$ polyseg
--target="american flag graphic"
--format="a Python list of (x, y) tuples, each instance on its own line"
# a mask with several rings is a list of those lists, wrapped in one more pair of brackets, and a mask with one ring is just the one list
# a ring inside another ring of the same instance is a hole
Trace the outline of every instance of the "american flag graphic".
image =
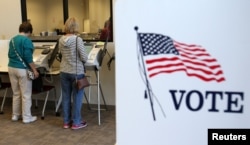
[(152, 33), (138, 33), (139, 40), (140, 42), (144, 60), (145, 60), (146, 68), (149, 79), (159, 74), (166, 73), (172, 73), (180, 71), (184, 71), (187, 76), (199, 78), (201, 80), (207, 82), (212, 81), (221, 82), (225, 80), (224, 75), (223, 77), (223, 72), (220, 65), (215, 58), (211, 57), (209, 53), (202, 47), (198, 45), (192, 44), (191, 45), (183, 43), (178, 42), (165, 35)]

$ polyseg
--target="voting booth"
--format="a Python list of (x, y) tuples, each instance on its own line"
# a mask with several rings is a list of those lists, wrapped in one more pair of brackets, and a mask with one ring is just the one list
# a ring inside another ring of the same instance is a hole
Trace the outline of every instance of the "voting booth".
[(33, 42), (35, 49), (33, 55), (33, 60), (37, 68), (44, 68), (44, 70), (48, 72), (52, 70), (49, 69), (51, 68), (53, 63), (56, 58), (56, 57), (58, 50), (57, 42)]
[(250, 43), (249, 39), (250, 29), (250, 1), (246, 0), (234, 1), (236, 0), (198, 0), (178, 1), (164, 0), (160, 1), (152, 0), (116, 0), (114, 13), (116, 56), (116, 117), (117, 145), (195, 145), (240, 144), (242, 145), (249, 144), (250, 96), (250, 70), (249, 65)]
[[(96, 82), (91, 82), (90, 77), (88, 73), (86, 74), (90, 81), (90, 85), (88, 93), (88, 95), (87, 96), (85, 92), (85, 96), (88, 106), (89, 104), (88, 98), (89, 100), (92, 95), (91, 92), (91, 87), (96, 87), (97, 93), (97, 108), (89, 107), (89, 109), (92, 109), (97, 110), (98, 116), (98, 123), (100, 126), (101, 122), (101, 110), (107, 110), (107, 107), (103, 91), (101, 86), (99, 73), (101, 68), (103, 58), (105, 55), (107, 50), (106, 46), (108, 42), (85, 42), (84, 44), (88, 57), (87, 62), (84, 64), (87, 72), (90, 71), (94, 71), (95, 75)], [(58, 45), (58, 41), (56, 41), (60, 38), (54, 39), (56, 38), (45, 41), (47, 40), (46, 39), (40, 40), (33, 40), (33, 43), (35, 47), (35, 50), (33, 55), (34, 63), (35, 63), (37, 68), (40, 68), (40, 70), (43, 70), (43, 73), (48, 74), (59, 75), (59, 68), (55, 69), (56, 68), (52, 68), (52, 66), (55, 60), (61, 61), (58, 57), (59, 50)], [(58, 102), (56, 106), (56, 110), (55, 111), (57, 116), (60, 116), (59, 109), (62, 100), (61, 96), (61, 94), (58, 99)], [(101, 108), (101, 102), (102, 100), (105, 108)]]
[[(44, 37), (36, 37), (32, 38), (33, 44), (35, 48), (33, 55), (33, 59), (34, 63), (41, 74), (43, 76), (46, 78), (47, 82), (46, 89), (51, 83), (54, 87), (48, 87), (52, 89), (56, 89), (55, 88), (54, 83), (52, 77), (55, 75), (59, 75), (59, 66), (52, 66), (56, 61), (60, 61), (58, 57), (59, 48), (58, 45), (58, 41), (59, 37), (48, 38)], [(98, 114), (98, 124), (101, 125), (101, 110), (107, 110), (107, 107), (103, 91), (101, 85), (99, 72), (101, 68), (103, 58), (107, 51), (106, 46), (108, 42), (89, 42), (85, 44), (85, 48), (87, 52), (88, 56), (88, 61), (84, 64), (87, 71), (94, 71), (96, 81), (91, 83), (89, 88), (96, 87), (97, 93), (97, 108), (89, 108), (92, 109), (97, 110)], [(8, 56), (9, 40), (0, 40), (1, 51), (3, 52), (0, 58), (0, 73), (7, 74), (8, 70)], [(61, 104), (61, 94), (58, 99), (58, 103), (56, 104), (55, 111), (58, 116), (59, 114), (59, 108)], [(44, 119), (44, 112), (46, 104), (48, 99), (49, 93), (45, 90), (47, 93), (45, 98), (45, 102), (43, 110), (42, 119)], [(7, 91), (9, 86), (5, 91), (1, 107), (1, 112), (3, 112), (3, 108), (6, 95), (7, 95)], [(86, 99), (90, 98), (92, 94), (90, 89), (87, 97), (85, 94)], [(102, 100), (105, 108), (101, 108), (101, 102)], [(47, 80), (47, 77), (51, 77), (51, 80)], [(56, 96), (56, 92), (54, 95)], [(88, 101), (87, 99), (87, 103), (89, 103)], [(91, 76), (86, 76), (89, 77)]]

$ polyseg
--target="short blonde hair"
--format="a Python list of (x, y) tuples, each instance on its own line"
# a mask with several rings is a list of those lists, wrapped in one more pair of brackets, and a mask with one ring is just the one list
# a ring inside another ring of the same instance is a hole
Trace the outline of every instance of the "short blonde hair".
[(65, 33), (70, 33), (71, 34), (78, 33), (79, 27), (79, 25), (76, 19), (77, 18), (72, 17), (70, 18), (68, 18), (65, 23)]

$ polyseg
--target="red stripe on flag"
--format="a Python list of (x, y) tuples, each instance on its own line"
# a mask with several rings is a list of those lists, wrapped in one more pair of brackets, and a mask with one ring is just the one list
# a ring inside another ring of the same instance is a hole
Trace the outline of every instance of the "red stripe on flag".
[(159, 74), (164, 73), (171, 73), (180, 71), (184, 71), (187, 75), (191, 77), (195, 77), (207, 82), (210, 81), (214, 81), (221, 82), (225, 80), (221, 67), (217, 62), (217, 60), (211, 57), (209, 53), (207, 53), (205, 49), (197, 45), (192, 44), (190, 45), (174, 41), (174, 45), (179, 52), (179, 55), (173, 55), (165, 54), (164, 57), (159, 58), (159, 57), (160, 56), (156, 55), (152, 58), (146, 59), (146, 63), (149, 76), (149, 77), (153, 77)]

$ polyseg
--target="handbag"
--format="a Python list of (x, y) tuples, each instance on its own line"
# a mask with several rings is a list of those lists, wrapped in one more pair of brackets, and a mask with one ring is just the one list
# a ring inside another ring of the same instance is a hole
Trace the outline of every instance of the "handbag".
[(32, 71), (29, 69), (27, 69), (27, 73), (28, 77), (30, 80), (34, 80), (35, 79), (35, 75), (34, 75), (33, 71)]
[(27, 75), (30, 80), (35, 80), (35, 77), (34, 72), (29, 69), (27, 69)]
[(76, 37), (76, 86), (77, 90), (80, 90), (85, 88), (86, 87), (90, 86), (90, 84), (86, 76), (82, 77), (84, 78), (78, 79), (77, 78), (77, 38), (79, 37)]
[(76, 85), (77, 89), (80, 90), (84, 88), (89, 86), (90, 85), (88, 80), (87, 77), (84, 76), (83, 78), (77, 80)]
[[(29, 69), (25, 69), (27, 70), (27, 76), (30, 80), (34, 80), (35, 78), (35, 76), (33, 71)], [(13, 39), (12, 38), (12, 42), (14, 50), (16, 54), (19, 58), (22, 63), (23, 63), (24, 67), (28, 68), (27, 67), (25, 63), (16, 50)]]

